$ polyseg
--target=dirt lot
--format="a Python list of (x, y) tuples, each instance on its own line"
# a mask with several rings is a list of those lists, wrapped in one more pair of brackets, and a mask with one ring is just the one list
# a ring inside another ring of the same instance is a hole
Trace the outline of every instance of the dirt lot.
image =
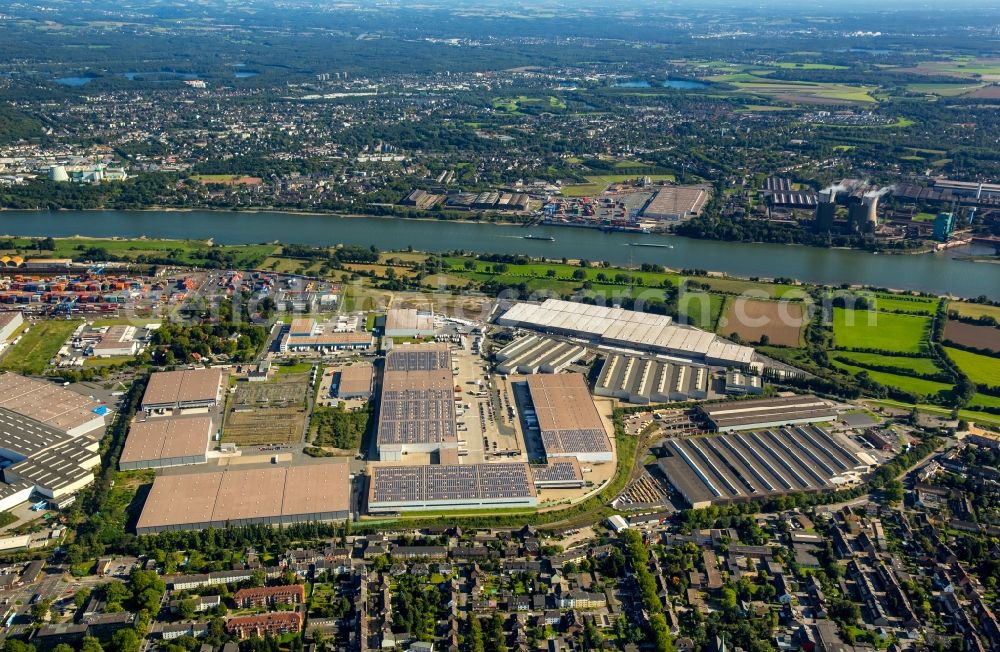
[(800, 343), (800, 333), (805, 320), (802, 305), (794, 302), (768, 301), (738, 297), (727, 302), (725, 313), (719, 322), (718, 333), (724, 337), (736, 332), (746, 342), (759, 342), (763, 335), (767, 336), (771, 344), (797, 347)]
[(304, 406), (307, 395), (309, 374), (280, 374), (272, 382), (248, 382), (239, 384), (233, 398), (233, 405), (244, 407), (249, 406), (267, 406), (271, 407), (292, 406)]
[(227, 416), (223, 431), (222, 441), (243, 446), (294, 443), (301, 441), (304, 433), (306, 414), (304, 407), (271, 408), (256, 408), (242, 412), (230, 412)]
[(980, 326), (949, 320), (946, 325), (944, 333), (945, 339), (961, 345), (1000, 352), (1000, 329), (987, 326)]

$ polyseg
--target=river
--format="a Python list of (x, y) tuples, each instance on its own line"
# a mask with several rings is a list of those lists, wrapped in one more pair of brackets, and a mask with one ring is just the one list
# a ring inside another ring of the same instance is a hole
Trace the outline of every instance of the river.
[[(213, 239), (218, 244), (251, 244), (276, 241), (313, 245), (355, 244), (374, 245), (384, 250), (407, 248), (439, 252), (461, 249), (468, 251), (604, 260), (617, 264), (655, 263), (672, 268), (698, 268), (741, 276), (787, 277), (818, 284), (836, 285), (851, 283), (969, 297), (984, 295), (1000, 300), (1000, 265), (953, 260), (956, 256), (991, 253), (989, 249), (967, 247), (933, 254), (913, 255), (878, 255), (867, 252), (799, 246), (695, 240), (676, 236), (601, 232), (593, 229), (546, 226), (523, 228), (517, 226), (389, 218), (218, 211), (54, 211), (0, 211), (0, 232), (8, 235), (39, 236), (141, 237), (179, 239)], [(522, 236), (552, 236), (556, 241), (527, 240)], [(636, 246), (632, 243), (662, 244), (673, 248)]]

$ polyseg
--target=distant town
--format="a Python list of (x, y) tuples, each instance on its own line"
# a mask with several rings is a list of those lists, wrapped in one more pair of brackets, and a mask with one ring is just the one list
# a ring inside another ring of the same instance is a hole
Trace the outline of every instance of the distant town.
[(975, 0), (942, 9), (855, 1), (803, 10), (766, 2), (752, 8), (678, 3), (359, 3), (124, 0), (37, 5), (0, 1), (0, 471), (0, 646), (3, 652), (771, 652), (983, 652), (1000, 649), (1000, 257), (1000, 61), (998, 8)]

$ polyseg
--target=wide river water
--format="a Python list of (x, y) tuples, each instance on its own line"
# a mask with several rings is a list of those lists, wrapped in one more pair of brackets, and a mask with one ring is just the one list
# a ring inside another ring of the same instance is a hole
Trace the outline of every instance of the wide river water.
[[(383, 250), (407, 248), (437, 252), (456, 250), (604, 260), (617, 264), (655, 263), (672, 268), (698, 268), (742, 276), (787, 277), (818, 284), (861, 284), (969, 297), (983, 295), (1000, 299), (1000, 265), (954, 260), (972, 253), (992, 253), (992, 249), (966, 247), (933, 254), (913, 255), (878, 255), (867, 252), (799, 246), (694, 240), (677, 236), (602, 232), (594, 229), (541, 226), (526, 228), (516, 226), (389, 218), (218, 211), (173, 212), (169, 211), (4, 211), (0, 213), (0, 234), (26, 236), (141, 237), (179, 239), (213, 239), (218, 244), (252, 244), (276, 241), (313, 245), (357, 244), (374, 245)], [(525, 239), (526, 234), (554, 237), (555, 242)], [(637, 243), (668, 245), (673, 248), (632, 246)]]

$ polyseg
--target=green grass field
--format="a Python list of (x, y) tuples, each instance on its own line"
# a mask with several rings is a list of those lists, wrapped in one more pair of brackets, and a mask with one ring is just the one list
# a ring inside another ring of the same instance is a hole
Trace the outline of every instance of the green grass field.
[(647, 175), (638, 173), (636, 174), (598, 175), (586, 175), (588, 183), (565, 185), (561, 190), (562, 195), (568, 197), (580, 197), (596, 195), (602, 193), (609, 184), (626, 182), (639, 177), (648, 177), (653, 181), (675, 181), (675, 176), (671, 174), (651, 174)]
[(524, 106), (533, 106), (537, 105), (553, 109), (566, 109), (566, 105), (565, 100), (556, 96), (536, 97), (521, 96), (509, 98), (493, 98), (492, 103), (494, 109), (503, 110), (508, 113), (519, 113), (519, 109)]
[(692, 325), (705, 330), (714, 331), (720, 317), (726, 297), (718, 294), (701, 292), (686, 292), (678, 300), (678, 312)]
[(891, 356), (872, 353), (837, 351), (831, 355), (847, 359), (861, 367), (875, 366), (892, 367), (908, 370), (920, 375), (932, 375), (941, 371), (931, 358), (915, 358), (903, 356)]
[(873, 296), (876, 310), (883, 311), (904, 312), (923, 315), (931, 315), (935, 314), (940, 299), (922, 297), (909, 297), (898, 295), (879, 293)]
[(950, 347), (944, 347), (948, 356), (970, 380), (978, 385), (1000, 386), (1000, 358), (981, 355)]
[(36, 250), (31, 248), (33, 243), (31, 239), (23, 238), (14, 238), (15, 249), (0, 250), (0, 254), (18, 254), (27, 258), (36, 257), (49, 257), (83, 259), (87, 249), (94, 248), (102, 249), (117, 257), (134, 260), (141, 256), (160, 258), (172, 258), (180, 264), (198, 265), (204, 262), (207, 254), (211, 251), (230, 253), (234, 256), (234, 267), (247, 267), (256, 265), (275, 250), (275, 245), (214, 246), (205, 241), (195, 240), (158, 240), (136, 239), (125, 240), (84, 238), (69, 238), (55, 239), (55, 250)]
[(872, 95), (878, 88), (874, 86), (859, 86), (836, 83), (821, 83), (770, 79), (756, 75), (741, 73), (734, 75), (726, 75), (708, 78), (712, 81), (728, 82), (738, 87), (739, 92), (746, 92), (769, 96), (779, 100), (791, 103), (804, 102), (820, 102), (824, 100), (845, 102), (868, 103), (878, 102)]
[(832, 359), (832, 364), (838, 368), (855, 375), (865, 371), (871, 379), (883, 385), (897, 388), (918, 395), (930, 397), (936, 395), (940, 392), (952, 390), (952, 386), (948, 384), (907, 376), (876, 371), (842, 363)]
[(82, 322), (78, 320), (50, 320), (31, 325), (29, 332), (21, 336), (21, 340), (7, 352), (0, 364), (0, 369), (31, 375), (39, 375), (45, 371), (50, 361), (57, 353), (67, 339)]
[(969, 402), (969, 407), (974, 408), (982, 408), (986, 407), (991, 408), (1000, 408), (1000, 397), (997, 397), (980, 393), (976, 393)]
[(925, 316), (892, 314), (867, 311), (858, 311), (841, 308), (834, 308), (833, 326), (835, 343), (838, 348), (853, 349), (876, 349), (904, 353), (918, 353), (925, 350), (928, 331), (930, 326), (930, 318)]
[(972, 91), (982, 87), (982, 84), (946, 83), (927, 83), (925, 84), (910, 84), (906, 87), (909, 92), (925, 93), (931, 95), (937, 95), (941, 97), (955, 97)]
[(785, 69), (810, 70), (846, 70), (848, 66), (837, 65), (833, 64), (817, 63), (789, 62), (779, 62), (774, 64), (769, 64), (775, 67)]

